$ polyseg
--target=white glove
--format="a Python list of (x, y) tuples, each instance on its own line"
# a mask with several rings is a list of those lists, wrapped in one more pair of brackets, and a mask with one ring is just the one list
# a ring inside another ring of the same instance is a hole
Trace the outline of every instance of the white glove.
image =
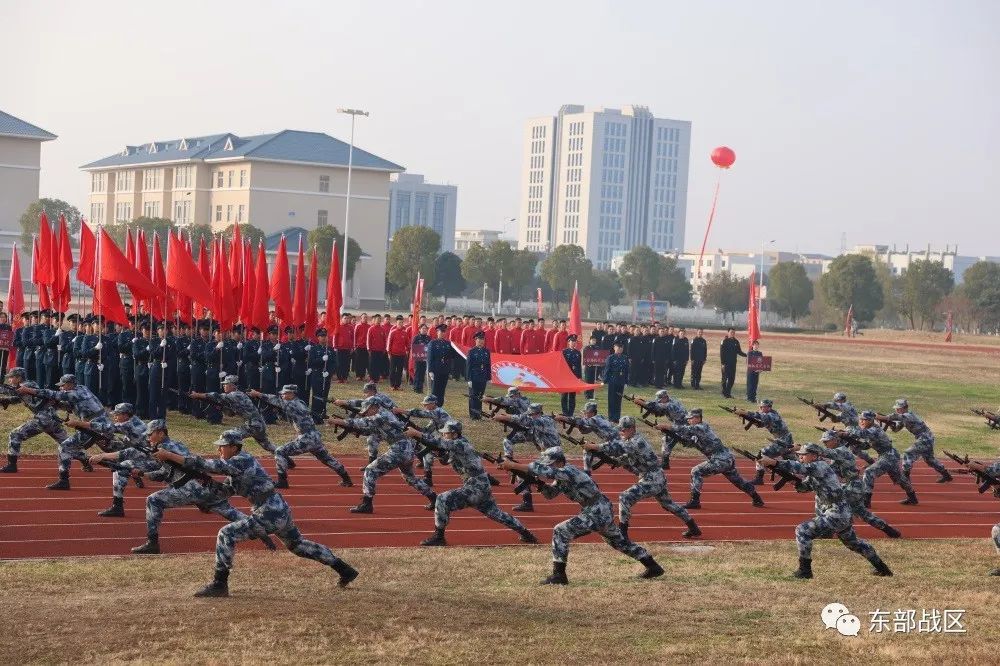
[(104, 365), (99, 363), (97, 367), (99, 371), (103, 371), (104, 367)]
[(469, 381), (467, 384), (469, 388), (472, 388), (473, 384), (473, 382)]
[(322, 359), (324, 362), (329, 360), (329, 356), (328, 354), (324, 354), (322, 358)]
[(428, 377), (430, 381), (434, 381), (434, 373), (428, 373)]
[(238, 350), (243, 348), (243, 344), (242, 342), (238, 342), (236, 346)]
[(167, 344), (166, 339), (162, 339), (159, 346), (162, 348), (167, 346)]
[(216, 345), (215, 349), (220, 350), (223, 348), (223, 344), (224, 343), (220, 342)]
[(60, 344), (58, 345), (57, 346), (57, 351), (60, 351), (60, 353), (62, 349), (62, 345)]
[(307, 353), (312, 347), (312, 345), (308, 344), (304, 347), (304, 349)]
[(280, 351), (280, 343), (274, 345), (273, 350), (276, 352)]
[(132, 343), (136, 343), (138, 340), (138, 338), (137, 337), (133, 337), (131, 341)]
[(329, 372), (325, 371), (322, 374), (323, 377), (325, 378), (329, 377)]
[(293, 357), (291, 357), (290, 360), (291, 364), (296, 364), (296, 359)]
[(164, 362), (161, 362), (161, 368), (165, 369), (168, 367), (168, 363)]
[(220, 379), (224, 379), (226, 375), (226, 373), (224, 372), (219, 372), (218, 375)]
[(95, 346), (95, 349), (99, 350), (103, 348), (103, 346), (102, 342), (98, 342)]
[(308, 368), (305, 373), (306, 375), (310, 375), (313, 371), (313, 369), (312, 368)]

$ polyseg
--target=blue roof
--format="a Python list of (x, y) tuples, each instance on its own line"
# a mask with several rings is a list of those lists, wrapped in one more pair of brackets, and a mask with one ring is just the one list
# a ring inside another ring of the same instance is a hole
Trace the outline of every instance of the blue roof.
[[(349, 144), (323, 133), (292, 130), (284, 130), (277, 133), (243, 137), (230, 133), (154, 142), (127, 147), (128, 155), (123, 152), (83, 165), (83, 169), (134, 165), (173, 161), (248, 159), (273, 160), (340, 166), (348, 166)], [(354, 146), (353, 165), (358, 168), (391, 171), (405, 171), (403, 167)]]
[(57, 136), (49, 132), (29, 123), (4, 112), (0, 110), (0, 136), (8, 136), (30, 138), (37, 139), (43, 141), (51, 140), (57, 138)]

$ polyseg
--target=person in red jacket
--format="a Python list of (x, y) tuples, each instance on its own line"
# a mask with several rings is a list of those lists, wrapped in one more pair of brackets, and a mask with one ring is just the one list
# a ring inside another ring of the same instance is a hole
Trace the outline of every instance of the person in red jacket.
[(529, 319), (525, 322), (525, 326), (522, 331), (520, 345), (520, 352), (522, 355), (526, 355), (535, 353), (536, 325), (533, 319)]
[(495, 334), (494, 342), (495, 352), (499, 354), (511, 354), (511, 333), (508, 321), (504, 318), (500, 318), (498, 324)]
[(569, 335), (567, 320), (559, 320), (558, 329), (554, 329), (551, 337), (551, 341), (546, 349), (548, 351), (563, 351), (567, 346), (567, 339)]
[(351, 363), (351, 359), (354, 349), (354, 328), (352, 320), (352, 315), (348, 313), (343, 313), (341, 317), (341, 324), (335, 336), (334, 345), (337, 352), (337, 377), (338, 383), (346, 383), (350, 371)]
[(362, 313), (358, 322), (354, 324), (354, 346), (353, 367), (356, 377), (359, 381), (364, 380), (368, 372), (369, 358), (369, 354), (367, 346), (367, 334), (370, 327), (367, 313)]
[(401, 386), (403, 374), (407, 364), (407, 356), (410, 346), (410, 335), (411, 329), (404, 327), (402, 316), (396, 316), (395, 325), (390, 331), (387, 337), (386, 347), (389, 355), (389, 370), (390, 384), (393, 390), (399, 391)]
[(367, 332), (366, 345), (369, 356), (369, 376), (372, 382), (377, 382), (388, 373), (388, 361), (386, 349), (386, 333), (381, 320), (382, 316), (377, 314), (373, 316), (373, 321)]
[(521, 347), (522, 335), (524, 330), (521, 318), (516, 317), (510, 331), (510, 353), (519, 355), (521, 352)]
[(486, 327), (484, 331), (485, 337), (485, 347), (492, 353), (496, 353), (496, 332), (497, 334), (496, 322), (493, 317), (488, 317), (486, 320)]
[[(546, 330), (543, 346), (543, 351), (546, 352), (552, 350), (555, 336), (558, 331), (556, 322), (554, 320), (551, 328)], [(561, 347), (558, 351), (562, 351)]]

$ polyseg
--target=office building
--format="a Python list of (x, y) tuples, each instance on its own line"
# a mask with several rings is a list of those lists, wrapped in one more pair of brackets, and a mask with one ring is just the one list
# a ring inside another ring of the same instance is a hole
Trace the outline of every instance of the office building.
[(441, 251), (454, 251), (455, 227), (457, 204), (457, 187), (453, 185), (438, 185), (425, 182), (424, 175), (401, 173), (391, 178), (389, 189), (390, 194), (388, 236), (390, 240), (397, 230), (409, 226), (426, 226), (437, 232), (441, 238)]

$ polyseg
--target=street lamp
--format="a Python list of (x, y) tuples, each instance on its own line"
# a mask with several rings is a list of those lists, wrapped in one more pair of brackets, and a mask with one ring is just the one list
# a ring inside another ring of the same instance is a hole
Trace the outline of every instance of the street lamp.
[[(353, 149), (355, 125), (355, 118), (360, 115), (367, 117), (369, 112), (357, 109), (338, 108), (336, 112), (351, 115), (351, 131), (349, 149), (348, 172), (345, 213), (344, 245), (343, 254), (342, 284), (346, 288), (348, 255), (351, 187), (353, 159)], [(346, 303), (346, 298), (342, 298), (341, 313), (345, 309)]]
[[(763, 287), (764, 265), (764, 259), (765, 243), (762, 238), (761, 245), (760, 269), (758, 289), (758, 312), (762, 312), (761, 304), (762, 300), (760, 296)], [(776, 241), (773, 239), (767, 242), (768, 245), (773, 245)]]

